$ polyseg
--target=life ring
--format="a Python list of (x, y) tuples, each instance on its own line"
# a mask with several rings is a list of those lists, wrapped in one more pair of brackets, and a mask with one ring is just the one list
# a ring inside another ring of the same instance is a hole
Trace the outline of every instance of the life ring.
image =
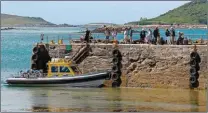
[(189, 80), (191, 84), (194, 84), (196, 81), (196, 77), (195, 76), (191, 76)]
[(33, 54), (32, 56), (32, 60), (35, 61), (39, 60), (38, 59), (38, 55), (37, 54)]
[(197, 71), (196, 72), (196, 68), (192, 67), (191, 66), (190, 73), (191, 75), (195, 75)]
[(111, 78), (112, 76), (112, 80), (115, 80), (113, 81), (118, 80), (119, 76), (117, 73), (112, 73)]
[(38, 53), (38, 47), (34, 47), (33, 49), (33, 53), (36, 54)]

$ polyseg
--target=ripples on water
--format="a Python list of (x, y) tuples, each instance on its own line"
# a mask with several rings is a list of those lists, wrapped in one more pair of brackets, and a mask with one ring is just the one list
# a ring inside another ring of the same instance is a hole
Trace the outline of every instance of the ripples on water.
[(12, 87), (8, 88), (2, 88), (2, 111), (101, 111), (105, 112), (112, 111), (206, 111), (206, 101), (205, 91), (199, 90), (192, 91), (188, 90), (160, 89), (150, 89), (128, 88), (119, 88), (115, 89), (111, 88), (62, 88), (58, 87), (48, 88), (44, 87), (38, 88), (32, 87), (34, 88), (23, 88)]
[[(206, 111), (206, 98), (204, 90), (198, 90), (192, 91), (188, 90), (154, 89), (125, 88), (114, 89), (110, 88), (64, 88), (56, 87), (52, 88), (40, 87), (27, 88), (19, 87), (7, 87), (3, 85), (4, 81), (11, 75), (9, 74), (14, 74), (21, 70), (27, 70), (30, 66), (30, 59), (32, 52), (32, 45), (40, 40), (40, 34), (43, 33), (47, 36), (49, 36), (49, 40), (53, 39), (56, 40), (58, 36), (67, 39), (69, 38), (69, 33), (74, 32), (79, 32), (81, 29), (73, 28), (49, 29), (44, 28), (40, 29), (35, 27), (33, 30), (25, 30), (17, 31), (19, 30), (3, 31), (1, 33), (1, 98), (1, 107), (2, 111), (69, 111)], [(75, 33), (71, 35), (74, 38), (78, 38), (83, 34)], [(206, 33), (206, 31), (198, 30), (198, 33), (201, 34)], [(121, 33), (118, 38), (122, 39), (123, 35)], [(184, 31), (186, 32), (190, 34), (192, 31)], [(134, 38), (138, 38), (136, 34)], [(103, 34), (100, 38), (104, 37)]]

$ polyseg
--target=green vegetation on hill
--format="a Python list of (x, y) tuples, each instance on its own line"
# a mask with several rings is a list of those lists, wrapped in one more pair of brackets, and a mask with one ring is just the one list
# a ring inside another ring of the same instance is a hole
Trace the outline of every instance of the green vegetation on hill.
[(127, 24), (140, 25), (157, 24), (175, 24), (173, 23), (180, 24), (207, 24), (207, 17), (208, 7), (207, 0), (196, 0), (191, 2), (190, 2), (183, 5), (179, 7), (169, 11), (166, 13), (159, 16), (155, 18), (149, 19), (140, 19), (140, 21), (136, 21), (127, 23)]
[(39, 17), (26, 17), (14, 15), (5, 14), (1, 14), (1, 25), (2, 27), (13, 26), (48, 26), (55, 25), (55, 24), (48, 22), (45, 20)]

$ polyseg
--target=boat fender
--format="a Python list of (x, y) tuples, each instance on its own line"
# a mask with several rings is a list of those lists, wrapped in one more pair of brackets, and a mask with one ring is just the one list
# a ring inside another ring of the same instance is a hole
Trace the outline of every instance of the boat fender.
[(119, 59), (116, 57), (115, 56), (112, 60), (113, 64), (117, 65), (119, 63)]
[(114, 73), (119, 72), (120, 72), (120, 70), (118, 66), (116, 65), (115, 64), (112, 68), (112, 72), (116, 72)]
[(33, 53), (36, 54), (38, 53), (38, 47), (34, 47), (33, 49)]
[(199, 85), (199, 81), (197, 79), (195, 83), (191, 83), (190, 86), (192, 88), (197, 88)]
[(36, 63), (32, 63), (31, 65), (31, 69), (36, 69), (37, 68), (37, 64)]
[(196, 74), (191, 74), (191, 76), (195, 76), (198, 81), (199, 76), (199, 73), (197, 71)]
[(195, 67), (197, 63), (196, 64), (196, 60), (192, 59), (191, 58), (190, 65), (191, 67)]
[(195, 76), (191, 76), (190, 79), (190, 83), (193, 84), (196, 82), (196, 77)]
[(192, 67), (191, 66), (190, 73), (191, 75), (195, 75), (197, 71), (196, 72), (196, 68)]
[(112, 82), (112, 87), (115, 87), (113, 88), (118, 87), (120, 86), (122, 82), (120, 78), (118, 78), (118, 79)]
[(118, 87), (119, 85), (117, 84), (120, 84), (116, 81), (113, 81), (112, 86), (113, 87)]
[(111, 78), (112, 76), (112, 80), (114, 80), (114, 81), (118, 79), (119, 77), (120, 76), (116, 73), (112, 73)]
[(116, 49), (114, 50), (113, 50), (112, 54), (114, 55), (112, 56), (118, 57), (120, 52), (118, 51), (120, 50)]
[(38, 59), (38, 55), (37, 54), (33, 54), (32, 56), (32, 60), (35, 61), (39, 60)]
[(191, 59), (196, 60), (197, 63), (200, 63), (201, 61), (201, 59), (198, 53), (196, 52), (192, 52), (190, 55)]

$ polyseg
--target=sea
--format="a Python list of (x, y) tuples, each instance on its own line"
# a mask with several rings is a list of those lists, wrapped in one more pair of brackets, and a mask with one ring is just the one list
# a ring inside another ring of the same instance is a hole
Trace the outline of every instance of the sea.
[[(59, 39), (63, 39), (65, 43), (69, 43), (69, 39), (78, 39), (85, 34), (83, 33), (79, 33), (85, 31), (85, 28), (76, 27), (50, 28), (41, 28), (37, 27), (29, 28), (23, 27), (18, 29), (10, 30), (5, 30), (1, 31), (1, 112), (20, 112), (43, 111), (61, 112), (63, 111), (67, 112), (72, 111), (74, 112), (79, 111), (101, 111), (105, 112), (112, 111), (158, 111), (206, 111), (206, 91), (204, 90), (173, 89), (166, 89), (144, 88), (127, 88), (123, 87), (119, 88), (86, 88), (54, 87), (9, 87), (5, 84), (5, 80), (12, 75), (17, 74), (21, 70), (28, 70), (30, 67), (30, 60), (32, 53), (32, 49), (34, 44), (40, 41), (41, 34), (44, 34), (44, 42), (48, 42), (51, 40), (57, 41)], [(183, 32), (186, 37), (193, 40), (200, 38), (207, 40), (207, 29), (176, 29), (176, 33)], [(104, 33), (95, 33), (91, 35), (96, 39), (105, 39)], [(122, 41), (123, 37), (123, 34), (119, 32), (117, 39)], [(140, 34), (136, 33), (132, 36), (134, 40), (139, 39), (139, 35)], [(165, 33), (164, 29), (160, 29), (160, 32), (163, 38)], [(88, 29), (93, 30), (93, 27)], [(134, 29), (137, 30), (142, 30), (140, 29)]]

